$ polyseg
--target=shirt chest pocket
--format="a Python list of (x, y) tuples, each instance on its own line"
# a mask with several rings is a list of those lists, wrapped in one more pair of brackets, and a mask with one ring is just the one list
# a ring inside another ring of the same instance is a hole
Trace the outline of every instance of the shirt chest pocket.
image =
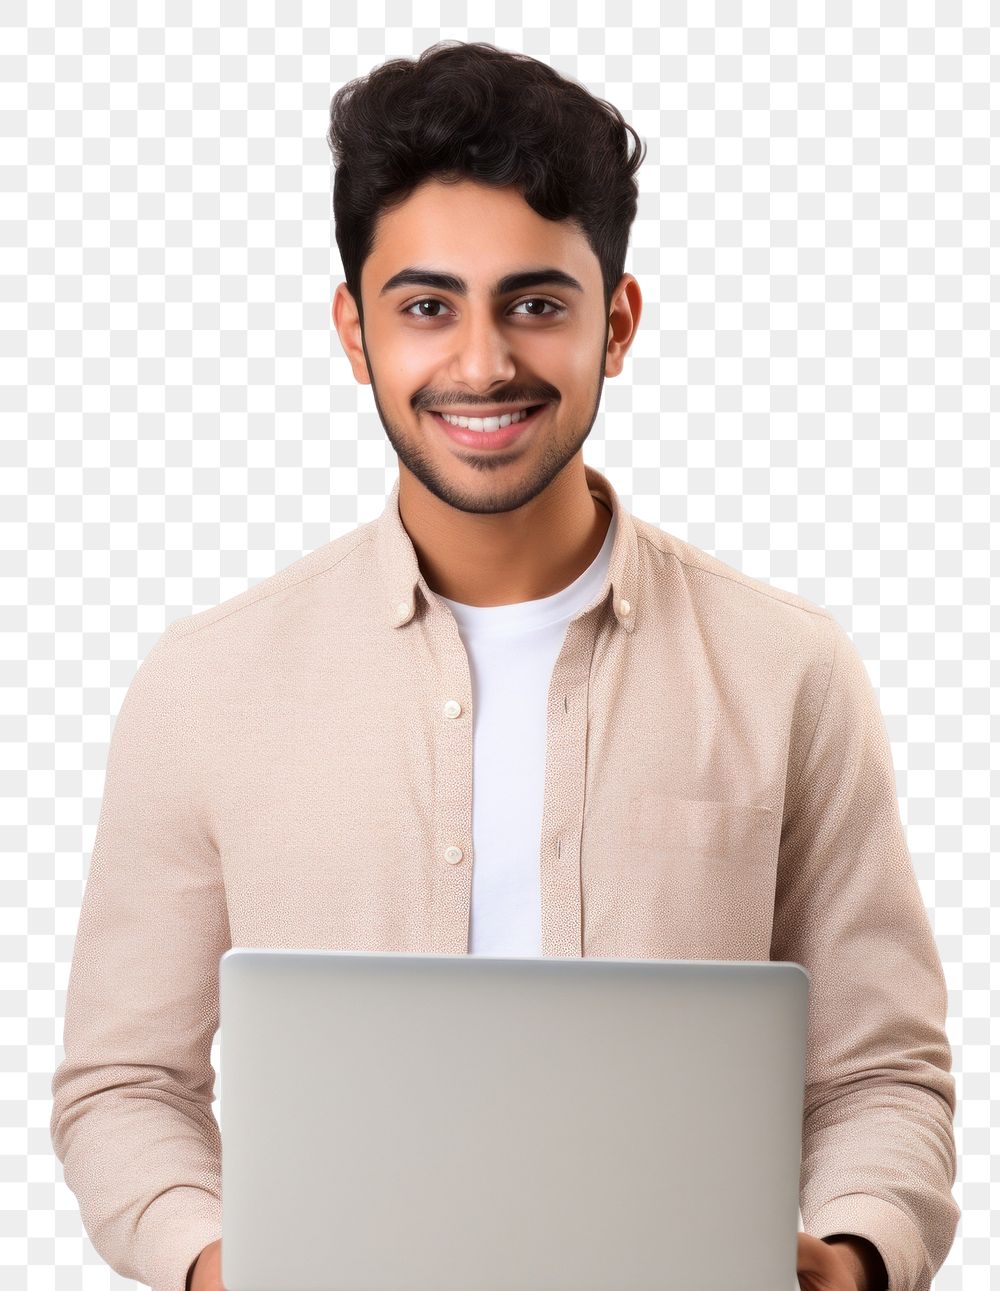
[(628, 836), (637, 853), (684, 861), (686, 857), (703, 864), (728, 867), (741, 861), (750, 864), (766, 864), (777, 859), (777, 813), (772, 807), (747, 802), (684, 798), (648, 790), (632, 797), (629, 803)]
[(629, 872), (625, 882), (632, 888), (634, 901), (643, 905), (661, 930), (660, 942), (671, 957), (701, 959), (768, 960), (773, 921), (781, 814), (773, 809), (748, 802), (695, 799), (645, 792), (631, 800), (626, 852), (618, 861)]

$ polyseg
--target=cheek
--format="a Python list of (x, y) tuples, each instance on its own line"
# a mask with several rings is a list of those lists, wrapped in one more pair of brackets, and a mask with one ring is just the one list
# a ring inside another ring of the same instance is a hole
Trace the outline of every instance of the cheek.
[(559, 375), (576, 385), (590, 374), (602, 351), (603, 332), (595, 338), (590, 328), (580, 326), (551, 332), (547, 335), (540, 334), (533, 338), (533, 343), (523, 349), (525, 358), (540, 371), (544, 368), (547, 374), (551, 373), (554, 383)]
[(534, 382), (550, 386), (557, 392), (560, 403), (564, 405), (584, 400), (590, 395), (593, 384), (593, 369), (599, 356), (581, 334), (565, 331), (559, 334), (542, 335), (540, 328), (538, 333), (511, 347), (511, 356), (516, 378), (530, 385)]
[(408, 403), (415, 393), (432, 382), (440, 367), (440, 356), (427, 344), (413, 344), (394, 336), (378, 336), (373, 332), (368, 343), (369, 360), (377, 383), (388, 401)]
[(550, 363), (539, 367), (546, 379), (559, 389), (562, 397), (568, 401), (584, 402), (592, 398), (595, 382), (595, 371), (601, 357), (601, 352), (581, 343), (568, 351), (564, 349), (553, 355)]

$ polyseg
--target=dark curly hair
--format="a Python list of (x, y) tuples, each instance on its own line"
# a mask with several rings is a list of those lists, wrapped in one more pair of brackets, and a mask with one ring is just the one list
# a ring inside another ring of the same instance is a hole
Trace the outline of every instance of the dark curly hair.
[(360, 285), (362, 265), (372, 251), (377, 216), (401, 204), (421, 182), (431, 177), (448, 182), (466, 179), (497, 186), (515, 186), (533, 210), (547, 219), (575, 221), (600, 262), (606, 310), (623, 273), (629, 233), (637, 211), (639, 186), (633, 176), (646, 155), (646, 146), (614, 106), (530, 55), (504, 51), (486, 42), (442, 41), (425, 49), (416, 59), (395, 58), (344, 85), (332, 96), (327, 140), (336, 165), (333, 193), (335, 232), (347, 285), (363, 320)]

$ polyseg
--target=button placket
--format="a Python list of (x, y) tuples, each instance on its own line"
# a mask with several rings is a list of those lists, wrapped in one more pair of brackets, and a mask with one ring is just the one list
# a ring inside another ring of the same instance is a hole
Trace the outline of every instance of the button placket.
[[(446, 718), (453, 720), (459, 717), (463, 711), (461, 703), (457, 699), (449, 698), (443, 705), (442, 711)], [(463, 849), (455, 844), (444, 849), (444, 859), (450, 864), (455, 865), (462, 861), (464, 854)]]
[(440, 954), (467, 954), (472, 882), (472, 806), (473, 742), (472, 711), (470, 706), (471, 676), (467, 652), (452, 615), (432, 611), (429, 623), (442, 665), (438, 673), (439, 697), (431, 710), (436, 728), (435, 813), (437, 848), (432, 862), (441, 872), (439, 878), (440, 901), (436, 913), (436, 948)]

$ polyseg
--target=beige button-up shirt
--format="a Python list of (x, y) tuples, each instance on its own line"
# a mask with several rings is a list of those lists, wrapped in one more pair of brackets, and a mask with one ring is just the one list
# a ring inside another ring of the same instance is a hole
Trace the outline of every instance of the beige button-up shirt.
[[(161, 1291), (182, 1291), (190, 1261), (221, 1233), (219, 1126), (212, 1111), (219, 958), (229, 946), (467, 954), (472, 866), (473, 698), (467, 656), (451, 611), (427, 586), (399, 514), (397, 481), (382, 514), (221, 605), (171, 623), (137, 670), (113, 729), (101, 808), (67, 986), (63, 1058), (52, 1079), (51, 1139), (93, 1245), (113, 1269)], [(608, 479), (588, 465), (588, 485), (618, 520), (609, 569), (600, 594), (570, 621), (548, 688), (544, 805), (538, 855), (544, 956), (796, 961), (811, 974), (800, 1206), (804, 1230), (818, 1237), (850, 1232), (873, 1241), (888, 1268), (891, 1291), (925, 1291), (950, 1249), (958, 1222), (953, 1086), (943, 970), (901, 827), (891, 753), (875, 694), (856, 648), (828, 611), (746, 575), (624, 510)]]

